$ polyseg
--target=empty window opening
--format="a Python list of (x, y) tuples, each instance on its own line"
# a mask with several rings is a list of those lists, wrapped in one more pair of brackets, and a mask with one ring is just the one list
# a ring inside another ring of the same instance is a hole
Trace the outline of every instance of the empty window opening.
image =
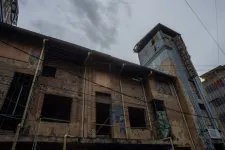
[(28, 95), (30, 90), (30, 87), (32, 82), (33, 76), (31, 75), (15, 72), (13, 78), (6, 96), (2, 107), (0, 113), (3, 114), (9, 117), (5, 117), (1, 116), (0, 119), (0, 128), (3, 130), (15, 130), (17, 126), (21, 120), (27, 100)]
[(42, 76), (49, 77), (55, 77), (56, 72), (56, 68), (54, 67), (48, 66), (44, 66), (42, 72)]
[(44, 100), (42, 108), (41, 117), (43, 121), (52, 122), (59, 122), (61, 123), (70, 122), (70, 114), (71, 110), (72, 98), (60, 96), (50, 94), (46, 94), (44, 97)]
[(130, 126), (134, 128), (146, 128), (145, 112), (145, 109), (140, 108), (128, 107), (129, 117), (130, 122)]
[(111, 105), (109, 104), (100, 103), (96, 102), (96, 135), (101, 135), (110, 136), (111, 134), (111, 124), (110, 111)]

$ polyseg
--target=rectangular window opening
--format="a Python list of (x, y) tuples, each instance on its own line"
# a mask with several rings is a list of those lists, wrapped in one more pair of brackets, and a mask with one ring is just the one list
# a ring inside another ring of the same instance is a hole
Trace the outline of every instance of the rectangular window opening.
[(43, 121), (49, 122), (53, 122), (66, 123), (70, 122), (70, 114), (71, 110), (72, 98), (68, 97), (61, 96), (50, 94), (45, 94), (44, 99), (43, 105), (42, 108), (41, 117)]
[(49, 77), (55, 77), (56, 72), (56, 68), (55, 67), (47, 66), (43, 66), (42, 75), (42, 76)]
[(25, 107), (27, 100), (28, 95), (33, 78), (33, 76), (31, 75), (15, 72), (13, 78), (6, 96), (2, 107), (0, 111), (0, 113), (7, 117), (0, 116), (0, 128), (3, 130), (8, 130), (15, 131), (17, 127), (17, 126), (21, 120), (22, 116), (24, 112)]
[(111, 120), (110, 115), (111, 105), (109, 104), (107, 104), (96, 102), (96, 135), (99, 136), (97, 135), (104, 136), (111, 136)]
[(131, 128), (146, 128), (146, 124), (145, 113), (145, 109), (141, 108), (128, 107), (129, 116), (130, 124)]

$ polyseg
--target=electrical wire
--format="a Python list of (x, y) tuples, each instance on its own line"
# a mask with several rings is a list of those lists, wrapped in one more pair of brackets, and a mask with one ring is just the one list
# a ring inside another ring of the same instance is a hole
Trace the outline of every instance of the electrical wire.
[(187, 1), (188, 0), (184, 0), (185, 2), (194, 14), (200, 22), (210, 36), (216, 44), (222, 53), (225, 55), (225, 52), (223, 50), (212, 35), (209, 31), (208, 29), (200, 18), (191, 6)]

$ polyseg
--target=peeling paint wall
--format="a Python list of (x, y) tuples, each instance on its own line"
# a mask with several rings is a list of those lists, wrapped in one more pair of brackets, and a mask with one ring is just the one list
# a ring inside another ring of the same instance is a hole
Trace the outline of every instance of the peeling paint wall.
[[(155, 131), (155, 118), (151, 102), (154, 99), (163, 100), (166, 107), (175, 109), (180, 111), (172, 84), (170, 85), (173, 94), (169, 95), (163, 94), (156, 91), (155, 78), (151, 76), (144, 80), (144, 90), (146, 94), (146, 99), (148, 103), (144, 102), (145, 98), (141, 81), (138, 81), (130, 78), (114, 75), (106, 71), (100, 71), (97, 66), (93, 68), (86, 67), (86, 75), (84, 66), (78, 66), (70, 62), (56, 61), (44, 61), (45, 65), (59, 68), (56, 71), (55, 77), (50, 77), (38, 76), (35, 86), (25, 123), (25, 127), (23, 131), (23, 135), (33, 136), (62, 137), (66, 134), (68, 134), (79, 137), (85, 137), (96, 138), (96, 100), (95, 98), (96, 92), (101, 92), (111, 94), (112, 116), (112, 138), (145, 139), (157, 139)], [(53, 94), (72, 98), (72, 104), (69, 123), (61, 123), (40, 121), (41, 113), (45, 94)], [(5, 56), (0, 58), (0, 71), (1, 75), (13, 76), (15, 71), (31, 74), (33, 74), (38, 60), (32, 57), (28, 57), (16, 52), (14, 57), (14, 49), (10, 48), (9, 52), (2, 52), (8, 50), (7, 46), (4, 45), (4, 50), (1, 46), (1, 56)], [(181, 146), (190, 146), (190, 140), (181, 114), (167, 110), (168, 117), (172, 131), (172, 137), (174, 142)], [(128, 107), (144, 108), (145, 113), (146, 128), (141, 129), (137, 128), (132, 128), (130, 125)], [(28, 40), (17, 42), (16, 47), (20, 47), (24, 50), (34, 55), (39, 56), (41, 49), (41, 43), (36, 45), (34, 41), (29, 44)], [(0, 98), (4, 99), (4, 95), (7, 91), (8, 86), (0, 85), (0, 90), (5, 91), (0, 93)], [(186, 96), (184, 91), (178, 93), (179, 100), (183, 99)], [(2, 78), (4, 82), (10, 84), (11, 79)], [(125, 123), (120, 121), (119, 117), (124, 116)], [(83, 80), (75, 74), (85, 77), (88, 80)], [(123, 107), (122, 97), (124, 101), (124, 112), (120, 112)], [(120, 91), (135, 98), (120, 94)], [(169, 62), (171, 63), (171, 60), (165, 59), (165, 64)], [(12, 60), (4, 57), (9, 57), (17, 60)], [(187, 104), (183, 102), (183, 106), (187, 106)], [(196, 131), (193, 131), (193, 135), (196, 135)], [(82, 116), (84, 123), (82, 126)], [(12, 42), (9, 39), (8, 42)], [(110, 87), (106, 88), (102, 86)]]

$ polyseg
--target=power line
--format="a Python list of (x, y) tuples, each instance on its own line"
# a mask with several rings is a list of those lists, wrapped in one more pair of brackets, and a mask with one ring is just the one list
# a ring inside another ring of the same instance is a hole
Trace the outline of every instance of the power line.
[[(215, 4), (216, 16), (216, 23), (217, 37), (217, 41), (219, 45), (219, 36), (218, 33), (219, 35), (218, 30), (219, 30), (218, 27), (219, 29), (218, 24), (218, 18), (217, 5), (217, 0), (215, 0)], [(218, 48), (218, 65), (219, 63), (219, 46)]]
[(184, 0), (188, 6), (192, 11), (197, 18), (203, 26), (207, 32), (211, 37), (221, 51), (225, 56), (225, 53), (215, 39), (209, 31), (207, 27), (205, 25), (197, 14), (190, 5), (187, 1), (188, 0)]

